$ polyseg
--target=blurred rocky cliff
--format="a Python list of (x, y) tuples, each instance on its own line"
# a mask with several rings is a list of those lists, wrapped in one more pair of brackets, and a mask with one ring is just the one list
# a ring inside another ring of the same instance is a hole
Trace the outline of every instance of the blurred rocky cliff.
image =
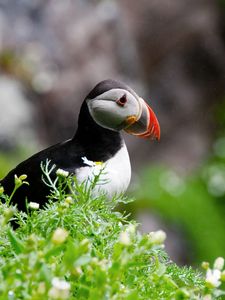
[(80, 0), (33, 0), (0, 0), (0, 105), (0, 150), (7, 151), (19, 145), (34, 143), (37, 149), (70, 137), (74, 133), (80, 105), (87, 92), (99, 81), (108, 78), (120, 79), (128, 83), (151, 104), (159, 118), (162, 129), (162, 138), (159, 144), (126, 136), (134, 168), (152, 161), (163, 161), (180, 168), (192, 168), (206, 156), (214, 133), (213, 106), (224, 97), (225, 71), (225, 53), (224, 49), (225, 27), (222, 1), (200, 0), (155, 0), (151, 1), (143, 0), (102, 1)]

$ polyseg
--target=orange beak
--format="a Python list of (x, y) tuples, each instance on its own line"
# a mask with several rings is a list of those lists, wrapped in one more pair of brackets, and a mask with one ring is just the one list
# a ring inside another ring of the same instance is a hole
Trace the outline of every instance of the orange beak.
[(141, 106), (141, 110), (140, 117), (135, 120), (133, 116), (127, 118), (127, 122), (128, 126), (125, 130), (127, 133), (141, 137), (159, 140), (160, 138), (160, 128), (158, 120), (155, 114), (148, 104), (142, 99), (140, 97)]

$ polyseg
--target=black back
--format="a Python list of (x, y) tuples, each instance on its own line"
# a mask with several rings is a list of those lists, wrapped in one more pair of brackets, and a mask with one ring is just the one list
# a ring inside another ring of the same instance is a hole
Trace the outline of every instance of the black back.
[[(86, 97), (81, 107), (78, 122), (78, 128), (74, 137), (70, 140), (60, 143), (41, 151), (19, 164), (15, 169), (11, 170), (8, 174), (0, 183), (4, 188), (5, 192), (9, 195), (12, 193), (14, 186), (14, 175), (19, 176), (26, 173), (29, 185), (24, 185), (17, 190), (13, 197), (12, 202), (17, 205), (19, 210), (25, 210), (25, 197), (30, 201), (38, 202), (41, 206), (47, 202), (46, 196), (48, 196), (50, 191), (46, 185), (42, 181), (42, 174), (40, 166), (41, 162), (45, 162), (47, 158), (51, 163), (56, 165), (55, 172), (59, 167), (74, 174), (79, 167), (84, 166), (82, 157), (86, 157), (90, 160), (95, 161), (106, 161), (115, 154), (121, 148), (122, 140), (120, 133), (102, 127), (95, 123), (90, 114), (85, 100), (87, 99), (92, 99), (106, 91), (115, 88), (121, 88), (126, 89), (132, 92), (131, 89), (122, 83), (112, 80), (105, 80), (97, 85)], [(55, 173), (51, 175), (54, 177)]]

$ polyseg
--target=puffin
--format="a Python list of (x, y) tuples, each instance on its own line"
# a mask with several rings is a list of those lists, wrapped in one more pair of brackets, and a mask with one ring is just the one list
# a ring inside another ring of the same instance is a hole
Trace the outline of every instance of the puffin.
[(14, 188), (15, 175), (16, 177), (26, 174), (29, 185), (23, 184), (13, 195), (11, 202), (16, 205), (19, 210), (26, 211), (26, 202), (37, 202), (41, 208), (47, 203), (50, 190), (43, 180), (43, 173), (41, 169), (41, 163), (45, 163), (47, 159), (53, 167), (52, 178), (56, 178), (59, 169), (75, 176), (79, 184), (90, 178), (90, 174), (93, 170), (93, 165), (97, 162), (104, 164), (104, 180), (98, 186), (98, 191), (104, 192), (107, 196), (111, 197), (115, 194), (120, 194), (125, 192), (129, 185), (131, 177), (131, 168), (129, 156), (124, 140), (121, 134), (122, 130), (137, 137), (160, 140), (160, 127), (156, 116), (150, 106), (127, 85), (119, 81), (111, 79), (107, 79), (97, 84), (89, 93), (85, 98), (81, 106), (78, 118), (78, 125), (75, 135), (70, 139), (54, 145), (35, 154), (19, 164), (6, 175), (0, 182), (6, 194), (10, 196)]

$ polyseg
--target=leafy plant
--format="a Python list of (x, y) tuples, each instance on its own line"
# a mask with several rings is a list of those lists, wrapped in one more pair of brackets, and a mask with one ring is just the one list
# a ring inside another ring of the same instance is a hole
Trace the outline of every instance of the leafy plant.
[[(94, 189), (104, 169), (100, 168), (91, 181), (78, 184), (75, 178), (62, 170), (58, 170), (56, 180), (52, 180), (48, 161), (43, 167), (44, 179), (51, 189), (49, 202), (43, 210), (38, 210), (38, 204), (31, 202), (27, 204), (27, 213), (18, 212), (15, 207), (10, 206), (10, 196), (4, 195), (3, 188), (0, 188), (0, 194), (3, 201), (0, 206), (0, 299), (94, 299), (126, 299), (130, 300), (143, 299), (200, 299), (200, 297), (211, 297), (221, 299), (223, 292), (219, 288), (224, 277), (222, 257), (211, 270), (208, 264), (204, 264), (207, 273), (206, 280), (200, 272), (184, 267), (180, 268), (169, 259), (163, 248), (166, 233), (159, 231), (143, 235), (137, 231), (138, 224), (134, 221), (129, 221), (125, 213), (121, 214), (115, 210), (117, 204), (131, 201), (121, 196), (116, 196), (112, 199), (107, 199), (106, 195), (102, 194), (95, 196)], [(30, 180), (23, 175), (15, 178), (15, 189), (19, 188), (25, 180)], [(18, 221), (19, 227), (15, 230), (11, 227), (10, 220)]]

